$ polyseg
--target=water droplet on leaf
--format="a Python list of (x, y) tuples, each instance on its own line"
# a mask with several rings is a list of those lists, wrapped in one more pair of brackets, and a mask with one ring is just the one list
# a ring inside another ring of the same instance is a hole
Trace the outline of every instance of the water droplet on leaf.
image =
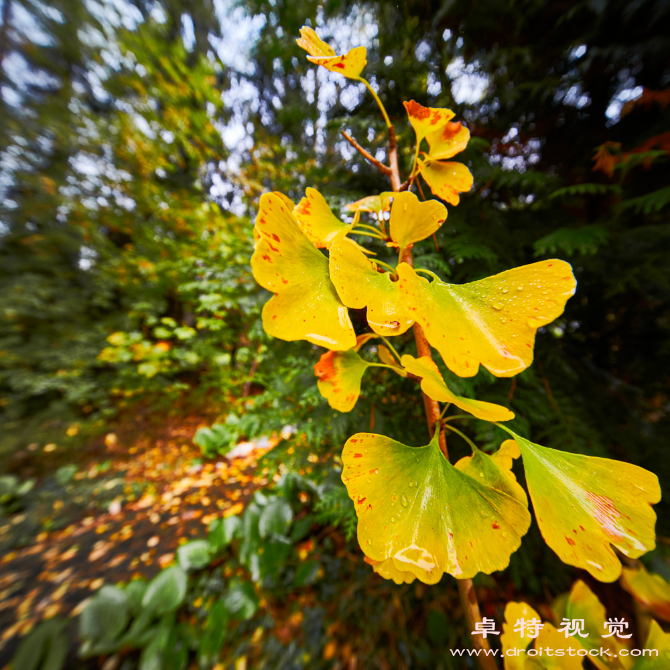
[(407, 497), (403, 494), (401, 497), (401, 503), (403, 507), (407, 507), (408, 505), (408, 501)]

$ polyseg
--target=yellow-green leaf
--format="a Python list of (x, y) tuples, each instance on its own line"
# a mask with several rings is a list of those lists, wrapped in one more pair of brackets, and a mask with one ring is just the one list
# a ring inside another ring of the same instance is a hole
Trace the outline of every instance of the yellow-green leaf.
[(648, 572), (641, 563), (635, 568), (623, 568), (621, 583), (624, 589), (630, 593), (641, 607), (651, 612), (652, 615), (670, 623), (670, 584), (658, 574)]
[(467, 146), (470, 136), (470, 131), (460, 123), (450, 123), (445, 124), (441, 129), (429, 134), (426, 138), (429, 146), (428, 158), (432, 160), (446, 160), (463, 151)]
[(449, 402), (481, 419), (492, 421), (506, 421), (514, 418), (514, 413), (502, 406), (487, 402), (457, 396), (448, 388), (435, 362), (428, 355), (417, 359), (410, 355), (402, 355), (401, 364), (408, 372), (421, 378), (421, 390), (431, 398), (439, 402)]
[(383, 364), (393, 367), (395, 372), (399, 375), (403, 377), (407, 377), (407, 372), (402, 368), (397, 360), (391, 353), (387, 347), (383, 345), (378, 345), (378, 354), (379, 358)]
[(354, 407), (360, 394), (362, 377), (370, 364), (364, 360), (353, 350), (341, 352), (329, 351), (323, 354), (314, 367), (314, 372), (318, 379), (317, 384), (320, 393), (328, 402), (331, 407), (341, 412), (350, 412)]
[(476, 479), (478, 477), (488, 485), (506, 493), (527, 507), (528, 501), (525, 491), (518, 483), (511, 470), (513, 460), (521, 455), (518, 445), (512, 440), (505, 441), (496, 453), (489, 455), (479, 450), (475, 451), (472, 456), (464, 457), (456, 463), (455, 467)]
[(373, 571), (386, 579), (394, 581), (396, 584), (411, 583), (416, 579), (412, 573), (408, 572), (402, 572), (394, 566), (392, 559), (388, 559), (380, 562), (375, 561), (366, 556), (364, 556), (365, 561), (373, 567)]
[(396, 195), (392, 192), (383, 192), (378, 195), (368, 196), (347, 205), (347, 209), (352, 212), (358, 211), (375, 213), (379, 216), (380, 212), (389, 211), (391, 206), (391, 199)]
[[(524, 670), (526, 656), (525, 651), (534, 639), (529, 635), (526, 629), (523, 633), (513, 631), (517, 621), (523, 619), (527, 621), (534, 619), (541, 621), (539, 614), (525, 602), (509, 602), (506, 606), (504, 612), (504, 621), (500, 640), (504, 657), (504, 670)], [(516, 650), (515, 655), (509, 654), (510, 650)]]
[(652, 620), (647, 641), (645, 645), (645, 650), (657, 650), (658, 656), (648, 653), (634, 663), (632, 670), (667, 670), (670, 666), (670, 633), (665, 633), (656, 621)]
[[(605, 627), (606, 619), (606, 610), (597, 597), (583, 581), (579, 580), (573, 584), (566, 606), (566, 618), (570, 620), (583, 620), (586, 637), (579, 636), (578, 642), (585, 649), (603, 649), (609, 651), (609, 655), (590, 656), (590, 660), (601, 670), (629, 670), (632, 665), (632, 658), (621, 654), (621, 650), (630, 648), (623, 639), (619, 639), (616, 635), (608, 636), (609, 630)], [(623, 634), (630, 634), (634, 631), (630, 629)]]
[(436, 131), (441, 128), (454, 117), (454, 112), (445, 108), (426, 108), (413, 100), (403, 102), (411, 124), (416, 134), (417, 142), (419, 142), (429, 134)]
[(293, 214), (302, 230), (317, 248), (329, 248), (336, 236), (346, 234), (352, 226), (341, 221), (334, 215), (322, 195), (315, 188), (307, 188), (305, 196), (293, 210)]
[(327, 43), (322, 40), (312, 28), (304, 26), (300, 30), (301, 38), (297, 39), (296, 42), (300, 47), (307, 51), (310, 56), (317, 57), (329, 57), (335, 55), (335, 51)]
[(260, 285), (275, 294), (265, 305), (262, 312), (263, 326), (268, 335), (290, 341), (304, 339), (333, 350), (347, 350), (355, 345), (356, 339), (347, 308), (342, 304), (329, 277), (328, 260), (313, 245), (300, 229), (283, 198), (273, 193), (266, 193), (261, 197), (259, 212), (256, 221), (254, 238), (256, 242), (251, 264), (254, 277)]
[(360, 432), (348, 440), (343, 450), (343, 479), (358, 515), (358, 540), (365, 554), (376, 563), (391, 560), (395, 569), (401, 572), (409, 572), (427, 584), (437, 583), (445, 572), (459, 578), (469, 578), (480, 572), (489, 573), (506, 568), (510, 556), (518, 547), (530, 523), (530, 515), (523, 504), (506, 494), (458, 470), (440, 452), (437, 431), (430, 445), (412, 448), (384, 436)]
[(621, 564), (611, 546), (633, 559), (655, 548), (655, 527), (656, 516), (651, 506), (661, 500), (661, 493), (657, 476), (635, 465), (607, 459), (563, 452), (539, 446), (509, 431), (521, 449), (528, 488), (540, 530), (545, 540), (563, 562), (586, 570), (598, 580), (609, 582), (618, 578), (621, 573)]
[(419, 171), (434, 195), (453, 205), (458, 205), (460, 201), (459, 193), (469, 192), (473, 185), (473, 178), (468, 168), (461, 163), (440, 161), (419, 161)]
[(415, 194), (405, 191), (394, 196), (390, 217), (390, 234), (394, 244), (401, 249), (408, 247), (428, 237), (438, 230), (447, 217), (447, 210), (445, 206), (435, 200), (420, 202)]
[[(545, 623), (534, 643), (534, 649), (552, 649), (554, 653), (550, 656), (545, 653), (541, 656), (528, 657), (527, 664), (523, 670), (531, 670), (535, 668), (543, 670), (581, 670), (583, 666), (583, 656), (576, 655), (582, 648), (579, 643), (572, 637), (565, 637), (564, 633), (560, 632), (550, 623)], [(530, 665), (528, 661), (532, 661), (535, 665)]]
[(374, 332), (384, 336), (402, 334), (412, 325), (413, 319), (408, 314), (399, 292), (399, 283), (392, 280), (392, 275), (387, 272), (378, 272), (376, 264), (362, 253), (350, 239), (337, 237), (330, 249), (330, 276), (340, 298), (346, 306), (359, 309), (367, 306), (367, 321)]
[(448, 368), (458, 376), (469, 377), (477, 374), (480, 363), (496, 376), (506, 377), (516, 375), (532, 363), (535, 335), (538, 328), (552, 321), (563, 312), (567, 299), (574, 294), (576, 283), (569, 264), (560, 260), (547, 260), (509, 270), (494, 276), (463, 285), (448, 284), (441, 281), (430, 282), (419, 276), (408, 264), (402, 263), (397, 268), (401, 293), (405, 296), (407, 310), (422, 327), (430, 344), (438, 350)]

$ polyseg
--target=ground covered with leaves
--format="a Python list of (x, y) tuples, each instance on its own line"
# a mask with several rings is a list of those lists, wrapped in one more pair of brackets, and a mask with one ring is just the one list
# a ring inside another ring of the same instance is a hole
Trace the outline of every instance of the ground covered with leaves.
[[(16, 513), (0, 517), (0, 544), (4, 552), (0, 564), (0, 667), (8, 661), (19, 637), (25, 635), (42, 618), (79, 613), (90, 595), (104, 584), (126, 582), (138, 577), (150, 578), (174, 561), (176, 548), (190, 539), (203, 536), (209, 524), (219, 516), (239, 513), (257, 488), (268, 483), (261, 475), (255, 475), (255, 460), (264, 450), (261, 445), (244, 455), (205, 461), (190, 439), (203, 420), (194, 418), (167, 424), (155, 434), (138, 434), (129, 429), (107, 434), (105, 441), (89, 450), (87, 461), (78, 466), (58, 465), (68, 458), (55, 449), (27, 451), (16, 459), (15, 470), (38, 474), (36, 486), (24, 496)], [(40, 469), (36, 471), (30, 454), (36, 454)]]

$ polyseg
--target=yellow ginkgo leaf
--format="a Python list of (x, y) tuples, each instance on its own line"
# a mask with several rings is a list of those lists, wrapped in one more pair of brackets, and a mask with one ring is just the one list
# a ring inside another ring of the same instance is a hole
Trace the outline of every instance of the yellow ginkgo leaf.
[(379, 273), (376, 264), (362, 253), (350, 239), (337, 237), (330, 249), (330, 276), (340, 298), (346, 306), (357, 309), (367, 307), (367, 320), (373, 331), (381, 335), (398, 335), (406, 332), (414, 321), (408, 314), (400, 295), (398, 281), (392, 281), (392, 275), (387, 272)]
[[(583, 649), (574, 637), (565, 637), (564, 633), (560, 632), (550, 623), (545, 623), (534, 643), (534, 648), (538, 655), (532, 657), (528, 657), (527, 663), (524, 670), (531, 670), (535, 668), (543, 670), (581, 670), (583, 666), (583, 656), (578, 655)], [(539, 649), (545, 650), (550, 649), (553, 653), (550, 655), (545, 652), (539, 655)], [(528, 661), (532, 661), (535, 665), (529, 665)], [(592, 661), (595, 657), (590, 657)]]
[(448, 388), (435, 362), (428, 355), (417, 359), (410, 355), (403, 355), (400, 362), (406, 371), (421, 378), (421, 390), (434, 400), (441, 402), (449, 402), (481, 419), (489, 421), (506, 421), (514, 418), (514, 413), (502, 406), (487, 402), (475, 400), (458, 396)]
[[(599, 670), (629, 670), (632, 665), (632, 658), (628, 655), (622, 655), (620, 651), (630, 649), (623, 639), (619, 639), (616, 635), (611, 635), (609, 630), (606, 626), (606, 610), (597, 597), (583, 581), (579, 580), (574, 583), (567, 600), (565, 617), (569, 620), (584, 620), (584, 630), (586, 637), (579, 637), (579, 643), (585, 650), (600, 649), (606, 650), (608, 654), (593, 655), (589, 657)], [(633, 633), (632, 629), (624, 632), (626, 634)]]
[(331, 407), (341, 412), (350, 412), (354, 407), (360, 394), (362, 377), (370, 364), (359, 356), (352, 348), (351, 350), (342, 352), (330, 351), (323, 354), (314, 366), (314, 372), (318, 379), (317, 384), (320, 393), (328, 402)]
[(514, 376), (532, 363), (535, 335), (538, 328), (551, 322), (563, 312), (566, 300), (575, 293), (576, 283), (570, 265), (562, 260), (547, 260), (506, 271), (497, 275), (463, 285), (455, 285), (437, 281), (430, 282), (418, 276), (408, 264), (402, 263), (397, 268), (401, 293), (405, 296), (407, 310), (423, 328), (429, 343), (439, 351), (447, 367), (461, 377), (475, 376), (480, 364), (499, 377)]
[(441, 161), (418, 161), (419, 171), (434, 195), (453, 205), (458, 205), (460, 201), (459, 194), (470, 191), (473, 185), (473, 176), (467, 167), (461, 163)]
[(429, 147), (428, 157), (432, 160), (447, 160), (466, 149), (470, 136), (470, 131), (460, 123), (455, 123), (449, 122), (438, 130), (430, 134), (426, 137)]
[(645, 655), (637, 660), (634, 665), (632, 670), (667, 670), (670, 666), (670, 633), (664, 632), (657, 622), (652, 620), (650, 626), (648, 638), (644, 648), (650, 652), (645, 651)]
[(335, 56), (335, 52), (332, 47), (322, 40), (313, 29), (307, 26), (303, 26), (300, 30), (301, 37), (295, 42), (311, 56), (316, 57), (328, 57)]
[(451, 110), (444, 108), (434, 108), (424, 107), (413, 100), (408, 102), (404, 100), (403, 104), (406, 110), (411, 124), (415, 132), (418, 143), (429, 134), (434, 132), (441, 128), (453, 118), (455, 114)]
[(378, 195), (368, 196), (347, 205), (347, 209), (352, 212), (360, 211), (374, 213), (378, 215), (383, 212), (389, 211), (391, 207), (391, 199), (396, 195), (392, 192), (383, 192)]
[(396, 584), (411, 583), (416, 579), (412, 573), (408, 572), (402, 572), (394, 566), (392, 559), (388, 559), (380, 562), (373, 560), (366, 556), (365, 555), (364, 560), (373, 567), (374, 572), (386, 579), (394, 581)]
[(328, 259), (317, 250), (301, 230), (283, 198), (273, 193), (266, 193), (261, 197), (255, 230), (255, 250), (251, 260), (252, 271), (255, 279), (263, 287), (275, 294), (264, 306), (262, 314), (263, 326), (268, 335), (290, 341), (304, 339), (333, 350), (348, 350), (356, 344), (356, 338), (347, 308), (342, 304), (329, 277)]
[(518, 547), (530, 524), (530, 513), (522, 503), (503, 492), (458, 470), (443, 456), (438, 443), (438, 430), (428, 446), (416, 448), (409, 447), (382, 435), (359, 433), (349, 439), (343, 449), (343, 479), (358, 515), (358, 540), (363, 551), (372, 561), (381, 562), (391, 560), (394, 568), (402, 573), (409, 572), (426, 584), (436, 584), (445, 572), (462, 579), (471, 578), (480, 571), (488, 574), (508, 566), (510, 556)]
[(599, 581), (612, 582), (621, 575), (621, 564), (612, 547), (633, 559), (655, 548), (655, 526), (656, 516), (651, 506), (661, 500), (661, 491), (656, 475), (632, 464), (601, 458), (558, 451), (535, 444), (504, 428), (514, 437), (522, 453), (528, 488), (540, 530), (545, 541), (558, 555), (563, 562), (586, 570)]
[(477, 449), (471, 456), (461, 458), (454, 466), (474, 478), (478, 477), (488, 485), (506, 493), (527, 507), (528, 503), (526, 492), (518, 483), (511, 470), (513, 460), (521, 455), (518, 446), (513, 440), (507, 440), (496, 453), (489, 455)]
[(447, 208), (436, 200), (420, 202), (415, 194), (405, 191), (395, 195), (391, 209), (389, 226), (393, 244), (401, 249), (408, 247), (428, 237), (438, 230), (447, 217)]
[(504, 670), (524, 670), (526, 656), (525, 651), (532, 642), (534, 638), (530, 636), (528, 631), (524, 626), (523, 631), (514, 631), (517, 621), (521, 620), (528, 621), (534, 620), (541, 621), (540, 615), (529, 605), (523, 602), (508, 602), (504, 611), (504, 621), (500, 640), (504, 657)]
[(335, 238), (346, 234), (353, 226), (340, 221), (333, 213), (322, 195), (315, 188), (307, 188), (305, 196), (293, 210), (293, 214), (302, 230), (317, 248), (329, 248)]
[(641, 563), (635, 568), (623, 568), (621, 583), (624, 589), (630, 593), (641, 607), (651, 612), (653, 616), (670, 623), (670, 584), (658, 574), (648, 572)]
[(383, 364), (393, 367), (394, 371), (399, 375), (403, 377), (407, 377), (407, 371), (402, 368), (394, 356), (392, 355), (387, 347), (383, 345), (378, 345), (378, 355)]

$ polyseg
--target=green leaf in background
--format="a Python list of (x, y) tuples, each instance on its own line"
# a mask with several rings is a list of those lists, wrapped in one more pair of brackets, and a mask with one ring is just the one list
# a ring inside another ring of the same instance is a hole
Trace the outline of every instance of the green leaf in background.
[(187, 576), (184, 570), (179, 566), (172, 566), (158, 574), (148, 585), (142, 601), (142, 606), (158, 615), (169, 613), (177, 609), (181, 604), (185, 598), (187, 587)]
[(129, 620), (129, 605), (126, 593), (118, 587), (105, 585), (94, 595), (81, 613), (79, 619), (79, 634), (83, 639), (92, 643), (107, 641), (111, 642), (117, 639), (125, 629)]
[(69, 646), (69, 642), (64, 633), (67, 622), (59, 618), (52, 618), (39, 623), (22, 640), (9, 666), (11, 670), (61, 670), (64, 666)]
[(280, 498), (276, 497), (270, 501), (261, 514), (258, 523), (258, 531), (261, 538), (267, 538), (274, 535), (284, 536), (293, 519), (293, 513), (291, 507), (288, 502)]
[(316, 579), (321, 566), (319, 562), (312, 560), (306, 560), (300, 564), (296, 571), (294, 582), (295, 586), (300, 587), (312, 584)]
[(194, 540), (181, 545), (177, 550), (177, 558), (180, 566), (186, 571), (200, 569), (208, 565), (210, 558), (211, 546), (207, 540)]
[(245, 581), (232, 586), (224, 598), (223, 601), (230, 616), (239, 620), (246, 620), (251, 618), (257, 611), (259, 604), (259, 599), (251, 582)]
[(230, 543), (237, 533), (241, 526), (241, 522), (239, 516), (229, 516), (231, 517), (217, 519), (210, 524), (208, 531), (208, 540), (213, 552), (218, 552), (225, 548)]

